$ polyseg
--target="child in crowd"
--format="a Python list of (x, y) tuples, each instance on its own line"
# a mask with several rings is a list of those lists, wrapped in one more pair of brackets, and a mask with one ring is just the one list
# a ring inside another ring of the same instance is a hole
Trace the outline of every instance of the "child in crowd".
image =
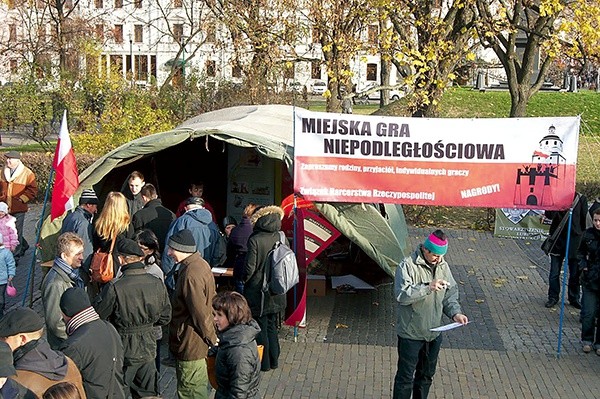
[(251, 311), (245, 298), (237, 292), (221, 292), (212, 301), (214, 320), (218, 332), (219, 342), (218, 346), (211, 348), (211, 355), (216, 349), (216, 359), (215, 363), (217, 384), (218, 385), (215, 399), (236, 397), (253, 398), (262, 398), (259, 389), (261, 365), (255, 338), (260, 329), (256, 321), (252, 319)]
[(12, 254), (2, 243), (2, 236), (0, 233), (0, 319), (4, 313), (4, 309), (6, 301), (6, 289), (7, 285), (11, 283), (15, 275), (16, 271), (15, 262), (14, 258)]
[(0, 233), (3, 237), (3, 246), (13, 253), (18, 244), (18, 236), (16, 226), (16, 218), (8, 213), (8, 205), (4, 202), (0, 202)]

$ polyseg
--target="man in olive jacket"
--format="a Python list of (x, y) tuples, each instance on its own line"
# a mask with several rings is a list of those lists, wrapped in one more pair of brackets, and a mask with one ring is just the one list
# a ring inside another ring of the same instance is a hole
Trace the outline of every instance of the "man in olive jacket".
[(394, 380), (393, 399), (427, 398), (435, 371), (442, 340), (441, 334), (430, 330), (443, 325), (442, 318), (444, 314), (455, 322), (467, 324), (469, 319), (462, 314), (458, 299), (458, 288), (447, 263), (443, 257), (447, 251), (448, 243), (446, 235), (440, 230), (436, 230), (409, 256), (402, 261), (395, 272), (395, 298), (398, 303), (397, 331), (398, 339), (398, 369)]
[(105, 285), (100, 295), (95, 301), (95, 308), (101, 318), (109, 320), (113, 325), (121, 337), (124, 349), (124, 379), (134, 399), (149, 396), (159, 396), (158, 387), (158, 374), (155, 363), (156, 345), (154, 327), (166, 325), (171, 319), (171, 308), (166, 289), (162, 281), (154, 276), (147, 273), (143, 262), (144, 254), (138, 244), (130, 239), (124, 238), (118, 241), (117, 247), (123, 275)]
[(186, 228), (172, 235), (168, 241), (168, 254), (180, 266), (176, 280), (175, 289), (172, 299), (173, 314), (169, 330), (169, 347), (176, 357), (177, 391), (180, 399), (208, 399), (208, 392), (207, 388), (208, 380), (205, 361), (209, 347), (216, 343), (217, 339), (212, 314), (212, 301), (215, 295), (215, 282), (209, 265), (196, 250), (196, 245), (192, 233)]

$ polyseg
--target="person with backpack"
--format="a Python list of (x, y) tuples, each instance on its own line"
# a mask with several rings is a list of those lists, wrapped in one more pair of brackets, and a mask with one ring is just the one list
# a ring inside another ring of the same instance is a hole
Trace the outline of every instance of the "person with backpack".
[(269, 267), (267, 260), (271, 251), (280, 240), (281, 222), (284, 216), (284, 211), (278, 206), (272, 205), (257, 208), (250, 219), (253, 225), (253, 232), (248, 239), (245, 263), (245, 276), (244, 295), (250, 307), (253, 317), (258, 323), (261, 331), (256, 338), (257, 343), (264, 346), (264, 350), (261, 365), (261, 371), (267, 371), (278, 368), (280, 349), (278, 337), (278, 314), (286, 309), (286, 294), (275, 295), (269, 290), (263, 290)]

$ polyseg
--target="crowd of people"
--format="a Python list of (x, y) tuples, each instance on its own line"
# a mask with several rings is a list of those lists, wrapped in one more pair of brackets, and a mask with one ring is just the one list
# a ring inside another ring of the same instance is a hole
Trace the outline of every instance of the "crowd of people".
[[(0, 316), (0, 398), (148, 398), (160, 396), (158, 378), (161, 365), (175, 365), (178, 398), (208, 398), (210, 391), (206, 359), (208, 355), (216, 357), (216, 398), (260, 398), (260, 374), (278, 367), (280, 348), (277, 334), (279, 313), (286, 309), (285, 295), (273, 295), (261, 289), (268, 251), (279, 241), (283, 211), (277, 206), (248, 205), (239, 224), (231, 217), (225, 218), (221, 231), (202, 196), (203, 184), (196, 182), (192, 184), (179, 216), (162, 205), (155, 187), (144, 182), (144, 176), (137, 171), (130, 174), (122, 192), (109, 192), (102, 205), (94, 190), (86, 189), (81, 192), (78, 206), (65, 216), (57, 242), (56, 255), (41, 284), (43, 316), (28, 308), (18, 307)], [(6, 235), (6, 248), (0, 246), (0, 280), (2, 293), (15, 276), (14, 252), (17, 233)], [(235, 271), (234, 283), (218, 289), (211, 268), (217, 266), (232, 267)], [(98, 259), (112, 266), (112, 278), (106, 282), (98, 279), (94, 269), (99, 264)], [(0, 234), (3, 218), (17, 230), (9, 209), (0, 201)], [(163, 330), (167, 332), (169, 353), (160, 353)], [(260, 358), (258, 347), (264, 348)]]

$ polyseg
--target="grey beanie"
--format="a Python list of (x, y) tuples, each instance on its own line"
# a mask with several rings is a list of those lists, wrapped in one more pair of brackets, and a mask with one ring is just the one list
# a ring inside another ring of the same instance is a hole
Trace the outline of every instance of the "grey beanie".
[(168, 243), (168, 246), (175, 250), (186, 253), (192, 253), (197, 251), (195, 240), (191, 232), (189, 229), (184, 229), (170, 236)]

